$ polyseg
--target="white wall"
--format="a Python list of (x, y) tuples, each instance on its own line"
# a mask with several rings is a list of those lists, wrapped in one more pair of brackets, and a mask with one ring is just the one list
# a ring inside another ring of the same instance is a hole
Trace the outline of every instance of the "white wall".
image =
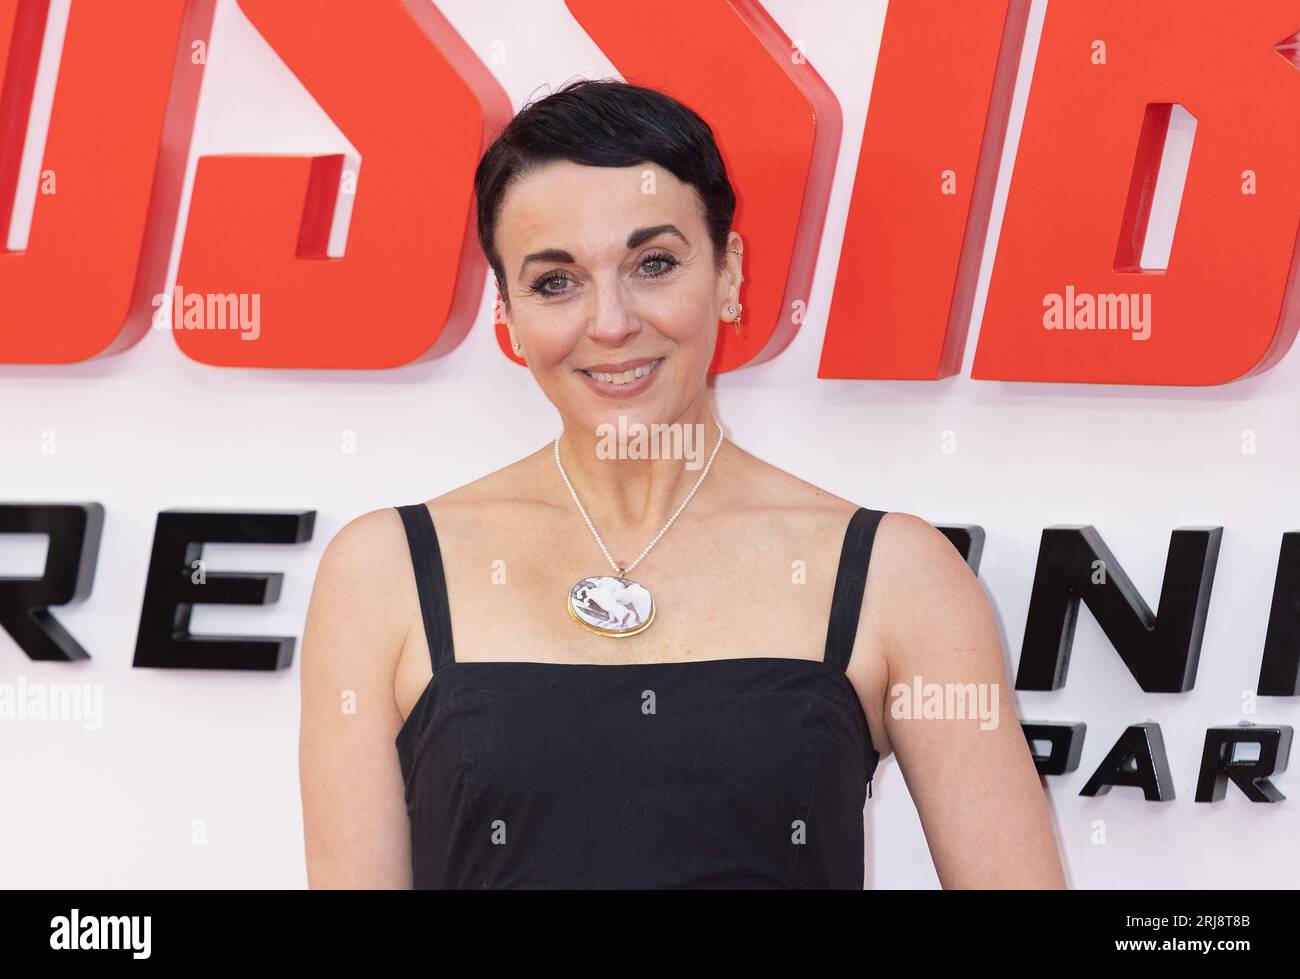
[[(117, 357), (65, 367), (0, 367), (0, 500), (102, 502), (108, 511), (95, 588), (88, 601), (56, 613), (94, 658), (76, 665), (32, 663), (0, 632), (0, 681), (82, 682), (103, 685), (104, 727), (89, 732), (71, 720), (1, 724), (0, 757), (7, 802), (0, 810), (0, 887), (293, 887), (305, 884), (297, 775), (298, 667), (275, 675), (131, 668), (155, 513), (170, 506), (317, 509), (315, 540), (303, 548), (209, 546), (209, 567), (285, 571), (285, 592), (274, 607), (196, 609), (194, 631), (300, 634), (319, 552), (342, 524), (363, 511), (434, 496), (514, 460), (554, 437), (559, 420), (525, 372), (500, 355), (491, 331), (491, 293), (486, 280), (478, 322), (466, 342), (441, 361), (376, 373), (215, 369), (189, 361), (161, 331)], [(874, 61), (884, 15), (883, 2), (770, 0), (767, 6), (789, 36), (799, 39), (842, 103), (844, 135), (807, 322), (791, 346), (772, 362), (719, 377), (717, 404), (737, 443), (784, 468), (866, 506), (914, 512), (933, 522), (980, 523), (988, 534), (981, 573), (1004, 629), (1010, 674), (1014, 678), (1041, 528), (1060, 523), (1094, 523), (1152, 607), (1158, 602), (1170, 529), (1216, 523), (1225, 529), (1196, 689), (1180, 696), (1143, 694), (1086, 611), (1080, 617), (1068, 685), (1062, 691), (1016, 695), (1025, 719), (1087, 721), (1088, 735), (1080, 770), (1048, 781), (1054, 818), (1074, 886), (1283, 886), (1300, 876), (1294, 803), (1252, 805), (1233, 787), (1218, 805), (1192, 802), (1205, 728), (1242, 721), (1296, 724), (1297, 700), (1263, 699), (1256, 716), (1241, 711), (1257, 679), (1280, 534), (1298, 526), (1292, 489), (1300, 476), (1295, 425), (1300, 352), (1260, 377), (1212, 389), (974, 382), (969, 369), (1044, 4), (1035, 3), (963, 375), (937, 383), (817, 380), (817, 364), (868, 99), (862, 63)], [(189, 172), (199, 154), (262, 151), (326, 152), (351, 148), (229, 1), (219, 1)], [(518, 108), (542, 84), (617, 73), (557, 1), (443, 0), (440, 7), (480, 56), (504, 39), (509, 58), (492, 68)], [(881, 887), (937, 887), (923, 835), (897, 764), (885, 762), (869, 805), (871, 881)], [(1126, 726), (1150, 719), (1162, 724), (1178, 799), (1148, 804), (1135, 789), (1086, 800), (1077, 792)], [(0, 541), (0, 574), (35, 573), (42, 551), (33, 540)], [(1257, 432), (1258, 454), (1242, 455), (1244, 430)], [(356, 455), (340, 451), (345, 431), (356, 432)], [(1285, 772), (1275, 783), (1293, 797), (1300, 789)], [(940, 451), (948, 430), (956, 433), (957, 453)], [(43, 433), (54, 433), (57, 452), (42, 452)]]

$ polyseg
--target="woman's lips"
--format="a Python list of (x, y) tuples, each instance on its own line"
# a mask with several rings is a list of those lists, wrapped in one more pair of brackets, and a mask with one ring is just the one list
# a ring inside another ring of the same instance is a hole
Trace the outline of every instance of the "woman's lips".
[(604, 380), (599, 380), (583, 370), (576, 371), (583, 380), (591, 389), (604, 396), (619, 398), (626, 398), (637, 394), (645, 390), (654, 382), (664, 359), (662, 357), (652, 362), (653, 366), (649, 372), (638, 378), (620, 383)]

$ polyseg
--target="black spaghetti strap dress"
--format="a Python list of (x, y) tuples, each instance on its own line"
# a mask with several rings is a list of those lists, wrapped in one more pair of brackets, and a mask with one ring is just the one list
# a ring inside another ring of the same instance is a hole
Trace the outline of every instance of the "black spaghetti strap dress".
[(415, 889), (515, 888), (643, 889), (648, 888), (864, 888), (864, 806), (879, 759), (857, 693), (844, 672), (852, 652), (875, 531), (883, 512), (860, 507), (850, 519), (843, 542), (822, 660), (764, 656), (653, 664), (564, 664), (521, 661), (456, 661), (444, 572), (434, 524), (425, 504), (402, 506), (434, 674), (395, 738), (410, 824)]

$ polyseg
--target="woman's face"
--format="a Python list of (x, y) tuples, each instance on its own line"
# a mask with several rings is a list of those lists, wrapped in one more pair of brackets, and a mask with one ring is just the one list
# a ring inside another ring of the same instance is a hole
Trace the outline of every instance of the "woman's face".
[[(668, 422), (703, 408), (708, 366), (712, 360), (719, 321), (727, 304), (736, 302), (740, 259), (731, 253), (722, 273), (717, 268), (700, 201), (694, 188), (652, 162), (624, 168), (592, 167), (559, 160), (523, 177), (507, 189), (498, 216), (497, 241), (510, 301), (505, 317), (513, 341), (544, 392), (566, 418), (594, 433), (596, 425), (624, 415), (629, 423)], [(739, 248), (740, 238), (733, 231), (728, 248)]]

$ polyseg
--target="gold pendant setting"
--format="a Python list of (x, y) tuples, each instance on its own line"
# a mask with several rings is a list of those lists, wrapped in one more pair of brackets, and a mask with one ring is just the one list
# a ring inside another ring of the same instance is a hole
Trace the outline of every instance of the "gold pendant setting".
[(599, 575), (582, 579), (571, 588), (567, 603), (569, 614), (586, 630), (606, 637), (624, 637), (634, 635), (646, 629), (653, 622), (655, 607), (651, 594), (642, 584), (621, 575)]

